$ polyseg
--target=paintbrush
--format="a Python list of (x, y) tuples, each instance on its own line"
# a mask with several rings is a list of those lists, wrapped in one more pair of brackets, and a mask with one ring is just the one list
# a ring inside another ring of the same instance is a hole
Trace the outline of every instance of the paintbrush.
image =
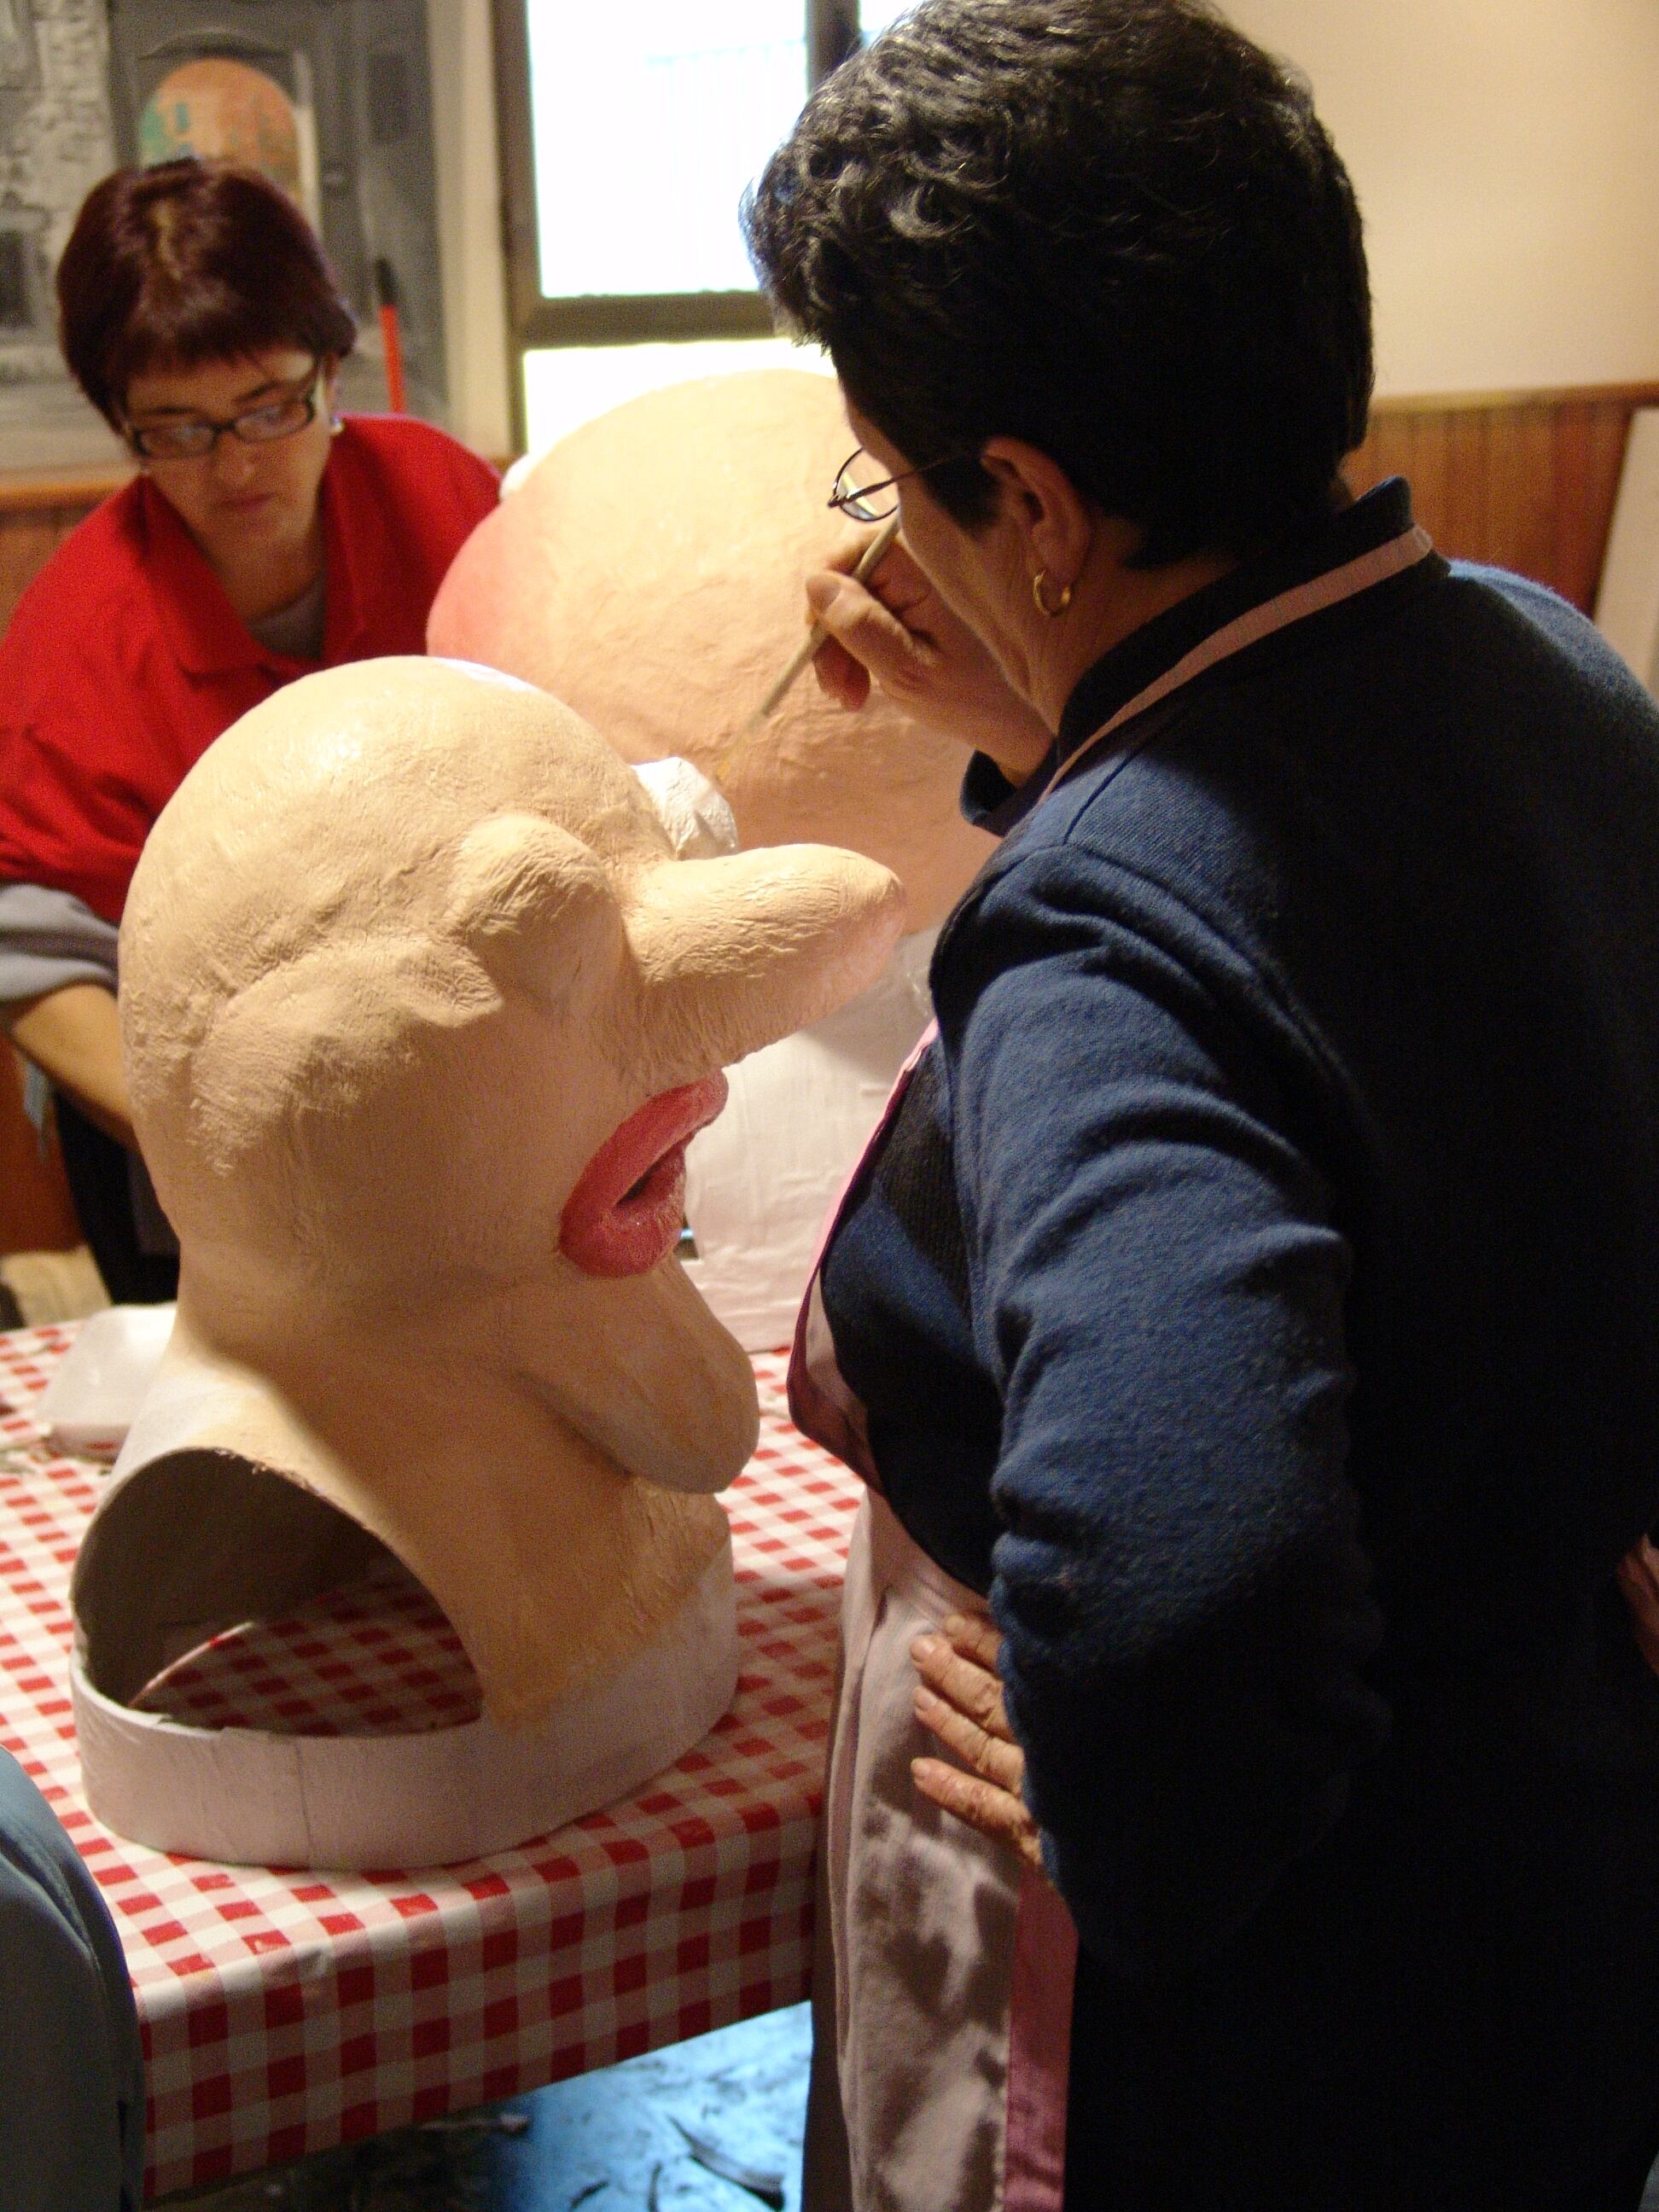
[[(715, 772), (715, 781), (721, 781), (750, 740), (766, 723), (830, 635), (822, 620), (813, 622), (807, 634), (719, 762)], [(896, 514), (885, 521), (865, 549), (851, 575), (859, 583), (866, 583), (892, 545), (899, 532), (902, 519)]]

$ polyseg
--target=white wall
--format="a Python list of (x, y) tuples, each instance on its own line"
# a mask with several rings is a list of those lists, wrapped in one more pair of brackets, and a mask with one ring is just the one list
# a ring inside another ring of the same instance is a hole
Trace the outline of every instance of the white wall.
[(490, 0), (428, 0), (428, 23), (433, 88), (440, 237), (452, 429), (476, 450), (495, 458), (512, 450), (502, 249)]
[(1312, 81), (1317, 106), (1353, 176), (1365, 217), (1376, 312), (1380, 391), (1419, 394), (1659, 380), (1659, 6), (1655, 0), (1222, 0), (1228, 14), (1250, 37), (1298, 64)]

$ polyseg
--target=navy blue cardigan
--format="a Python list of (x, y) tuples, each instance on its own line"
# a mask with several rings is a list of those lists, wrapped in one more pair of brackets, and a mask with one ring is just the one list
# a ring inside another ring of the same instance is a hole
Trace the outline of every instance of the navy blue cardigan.
[[(1659, 2138), (1659, 1685), (1640, 1662), (1612, 1576), (1659, 1509), (1659, 711), (1578, 615), (1540, 587), (1431, 558), (1230, 659), (1127, 724), (1110, 752), (1039, 801), (975, 761), (967, 796), (1007, 836), (941, 934), (932, 978), (942, 1036), (828, 1255), (824, 1304), (893, 1506), (927, 1553), (993, 1601), (1011, 1711), (1054, 1875), (1079, 1925), (1067, 2203), (1130, 2212), (1540, 2207)], [(1061, 725), (1061, 758), (1198, 641), (1249, 606), (1396, 535), (1411, 518), (1399, 483), (1139, 631), (1085, 677)]]

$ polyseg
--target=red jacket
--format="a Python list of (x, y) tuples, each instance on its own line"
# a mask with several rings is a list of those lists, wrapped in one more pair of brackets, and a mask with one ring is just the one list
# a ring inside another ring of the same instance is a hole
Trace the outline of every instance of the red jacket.
[(169, 504), (142, 476), (98, 508), (67, 538), (22, 599), (0, 644), (0, 877), (70, 891), (116, 924), (148, 830), (195, 761), (241, 714), (314, 666), (423, 651), (426, 616), (453, 555), (497, 501), (495, 471), (440, 429), (410, 418), (350, 417), (335, 441), (321, 485), (326, 550), (325, 647), (320, 665), (295, 659), (261, 646), (236, 616), (213, 572)]

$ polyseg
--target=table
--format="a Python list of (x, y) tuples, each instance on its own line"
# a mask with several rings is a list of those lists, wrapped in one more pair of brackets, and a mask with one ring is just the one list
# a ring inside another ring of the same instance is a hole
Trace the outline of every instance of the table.
[(0, 1741), (36, 1781), (94, 1874), (120, 1931), (137, 1999), (149, 2079), (146, 2191), (154, 2195), (203, 2185), (534, 2087), (800, 1999), (809, 1986), (813, 1844), (833, 1680), (839, 1589), (859, 1484), (788, 1425), (781, 1354), (756, 1359), (763, 1419), (756, 1456), (725, 1499), (732, 1525), (742, 1662), (737, 1701), (713, 1733), (641, 1793), (524, 1849), (437, 1872), (340, 1875), (221, 1866), (137, 1847), (100, 1826), (82, 1800), (67, 1680), (69, 1572), (101, 1476), (91, 1462), (52, 1456), (29, 1409), (75, 1333), (56, 1326), (0, 1334)]

